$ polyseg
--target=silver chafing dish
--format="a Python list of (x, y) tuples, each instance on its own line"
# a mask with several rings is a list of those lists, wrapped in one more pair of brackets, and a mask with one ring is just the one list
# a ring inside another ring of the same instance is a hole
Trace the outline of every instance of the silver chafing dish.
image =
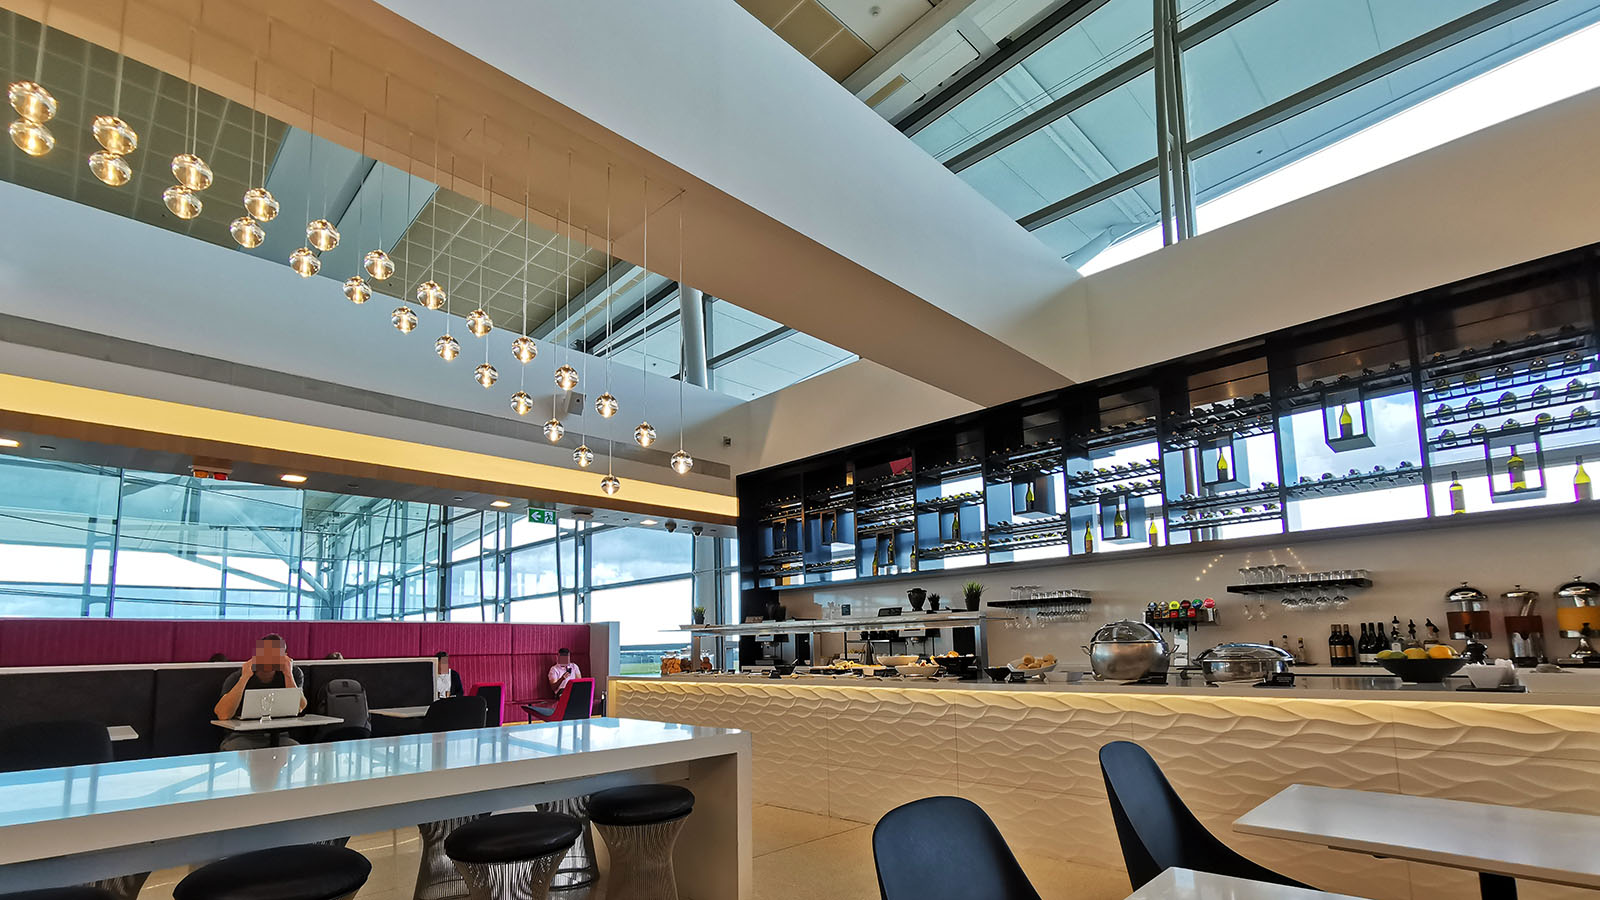
[(1294, 660), (1292, 654), (1278, 647), (1256, 643), (1242, 642), (1229, 642), (1217, 645), (1199, 654), (1194, 663), (1202, 670), (1206, 683), (1211, 684), (1241, 681), (1268, 681), (1278, 675), (1291, 672)]
[(1089, 644), (1083, 648), (1090, 658), (1091, 666), (1097, 680), (1130, 682), (1154, 675), (1164, 676), (1167, 672), (1170, 656), (1168, 645), (1156, 630), (1146, 623), (1128, 620), (1106, 624), (1095, 632)]

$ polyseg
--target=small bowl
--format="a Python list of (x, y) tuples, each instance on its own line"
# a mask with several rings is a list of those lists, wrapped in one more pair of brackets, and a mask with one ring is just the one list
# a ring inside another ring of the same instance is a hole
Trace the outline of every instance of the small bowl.
[(940, 666), (946, 674), (957, 676), (964, 676), (974, 672), (978, 660), (972, 655), (959, 655), (957, 656), (937, 656), (932, 658), (933, 662)]
[(1404, 683), (1440, 683), (1463, 667), (1467, 661), (1463, 658), (1455, 657), (1443, 659), (1379, 659), (1380, 664), (1391, 673), (1400, 677)]
[(1058, 663), (1045, 666), (1038, 666), (1031, 668), (1025, 668), (1021, 665), (1022, 661), (1020, 658), (1010, 662), (1007, 667), (1014, 673), (1023, 675), (1027, 677), (1042, 675), (1046, 673), (1054, 671)]
[(925, 677), (933, 675), (940, 671), (940, 667), (934, 664), (914, 665), (900, 665), (895, 667), (896, 672), (903, 676), (916, 677)]
[(1515, 670), (1506, 666), (1486, 665), (1467, 665), (1464, 671), (1474, 688), (1482, 690), (1493, 689), (1512, 683), (1515, 677)]
[(1061, 683), (1076, 684), (1081, 682), (1083, 677), (1083, 672), (1079, 670), (1071, 670), (1067, 671), (1053, 671), (1046, 674), (1043, 680), (1048, 683)]
[(894, 656), (881, 656), (875, 657), (880, 664), (898, 668), (903, 665), (915, 665), (919, 657), (915, 655), (896, 655)]
[(986, 667), (984, 671), (993, 682), (998, 683), (1004, 683), (1010, 678), (1011, 670), (1005, 666), (999, 666), (997, 667)]

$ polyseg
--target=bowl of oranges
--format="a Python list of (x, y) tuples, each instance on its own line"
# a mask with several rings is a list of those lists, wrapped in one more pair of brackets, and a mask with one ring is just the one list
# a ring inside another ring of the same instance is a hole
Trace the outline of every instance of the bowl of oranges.
[(1389, 650), (1378, 653), (1377, 661), (1390, 672), (1408, 683), (1441, 683), (1465, 665), (1465, 659), (1461, 658), (1451, 646), (1438, 644), (1427, 648), (1413, 647), (1400, 651)]

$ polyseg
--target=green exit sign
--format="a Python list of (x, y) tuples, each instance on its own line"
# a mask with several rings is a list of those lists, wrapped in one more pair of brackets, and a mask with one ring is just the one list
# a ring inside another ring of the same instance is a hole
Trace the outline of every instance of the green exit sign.
[(527, 514), (527, 518), (529, 522), (534, 524), (557, 525), (557, 513), (553, 510), (533, 508), (529, 508)]

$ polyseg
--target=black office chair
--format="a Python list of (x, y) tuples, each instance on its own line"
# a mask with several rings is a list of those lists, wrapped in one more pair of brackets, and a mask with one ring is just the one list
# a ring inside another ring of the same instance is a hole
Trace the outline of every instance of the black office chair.
[(878, 822), (873, 833), (873, 850), (882, 900), (921, 900), (928, 897), (981, 897), (996, 900), (1039, 900), (1039, 896), (991, 819), (979, 806), (963, 798), (943, 796), (917, 800), (890, 811)]
[(484, 698), (477, 696), (463, 696), (443, 698), (433, 701), (424, 715), (417, 720), (419, 733), (427, 733), (484, 728), (487, 720), (487, 705)]
[(112, 895), (101, 889), (93, 886), (77, 886), (73, 887), (34, 890), (17, 893), (0, 894), (0, 900), (113, 900)]
[(100, 723), (77, 720), (65, 720), (21, 724), (0, 729), (0, 771), (15, 771), (106, 763), (113, 760), (112, 746), (106, 726)]
[(320, 733), (318, 738), (319, 742), (335, 742), (367, 739), (373, 736), (372, 730), (364, 725), (343, 725), (329, 726), (327, 730)]
[(1098, 754), (1114, 821), (1133, 889), (1139, 889), (1163, 871), (1175, 867), (1296, 887), (1310, 887), (1259, 865), (1235, 852), (1210, 833), (1184, 804), (1149, 754), (1139, 745), (1122, 740), (1103, 745)]

